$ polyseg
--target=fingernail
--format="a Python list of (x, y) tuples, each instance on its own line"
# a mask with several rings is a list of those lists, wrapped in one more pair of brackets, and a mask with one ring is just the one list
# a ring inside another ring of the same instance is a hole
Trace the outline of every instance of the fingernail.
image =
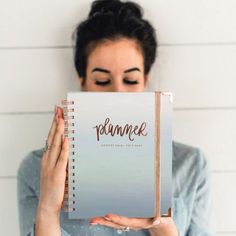
[(90, 223), (90, 224), (94, 225), (98, 225), (98, 223), (94, 222)]
[(158, 219), (154, 221), (153, 224), (154, 225), (159, 225), (160, 223), (160, 219), (159, 221)]
[(110, 218), (106, 217), (103, 218), (107, 220), (109, 221), (112, 221)]

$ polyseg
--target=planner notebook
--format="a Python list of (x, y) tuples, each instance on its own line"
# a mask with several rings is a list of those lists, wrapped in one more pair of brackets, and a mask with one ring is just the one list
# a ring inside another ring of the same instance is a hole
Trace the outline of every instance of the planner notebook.
[(98, 216), (103, 216), (108, 213), (112, 213), (129, 217), (135, 217), (150, 218), (156, 216), (166, 215), (171, 216), (172, 208), (171, 204), (172, 194), (171, 184), (172, 178), (172, 102), (173, 98), (172, 93), (159, 91), (149, 92), (84, 92), (68, 92), (66, 100), (63, 101), (64, 106), (65, 134), (69, 139), (70, 150), (68, 166), (68, 175), (64, 200), (64, 210), (68, 212), (69, 219), (83, 219)]

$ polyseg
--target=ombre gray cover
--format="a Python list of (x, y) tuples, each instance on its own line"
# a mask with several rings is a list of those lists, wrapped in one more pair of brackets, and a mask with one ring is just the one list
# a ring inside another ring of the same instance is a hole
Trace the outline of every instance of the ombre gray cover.
[[(72, 118), (69, 122), (70, 126), (69, 133), (70, 142), (69, 173), (69, 207), (75, 210), (68, 213), (69, 219), (79, 219), (90, 218), (94, 216), (102, 216), (108, 213), (113, 213), (130, 217), (151, 217), (155, 216), (155, 158), (156, 153), (155, 138), (155, 92), (71, 92), (67, 94), (67, 101), (74, 101), (73, 105), (68, 106), (68, 108), (73, 108), (74, 112), (68, 110), (68, 117)], [(161, 116), (160, 129), (160, 167), (161, 171), (160, 176), (160, 214), (167, 214), (171, 206), (172, 152), (172, 98), (172, 94), (163, 92), (161, 98), (161, 103), (160, 110)], [(112, 135), (97, 134), (98, 127), (102, 128), (107, 118), (110, 119), (107, 127), (112, 124), (113, 126), (118, 125), (123, 127), (127, 124), (140, 127), (142, 122), (146, 122), (145, 132), (146, 136), (142, 135), (131, 135), (130, 139), (128, 135)]]

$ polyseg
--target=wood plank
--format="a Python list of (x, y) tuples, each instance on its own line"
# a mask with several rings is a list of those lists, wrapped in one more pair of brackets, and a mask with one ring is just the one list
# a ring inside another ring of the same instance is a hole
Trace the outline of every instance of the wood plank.
[(1, 79), (0, 84), (1, 91), (0, 96), (0, 112), (45, 111), (51, 111), (54, 109), (54, 105), (64, 99), (67, 91), (70, 90), (78, 90), (79, 82), (76, 78), (72, 60), (72, 51), (67, 49), (42, 49), (36, 50), (12, 50), (2, 51), (0, 55), (0, 62), (1, 66), (0, 75)]
[(159, 51), (159, 57), (157, 57), (157, 64), (152, 72), (152, 78), (155, 78), (152, 87), (162, 90), (168, 90), (173, 92), (174, 104), (174, 108), (195, 108), (202, 107), (206, 108), (211, 107), (236, 107), (236, 97), (235, 93), (236, 83), (235, 77), (236, 77), (235, 63), (236, 59), (236, 46), (191, 46), (187, 47), (181, 46), (175, 47), (161, 47)]
[[(193, 1), (183, 0), (177, 1), (167, 0), (163, 1), (139, 0), (138, 2), (142, 5), (145, 10), (145, 17), (152, 22), (158, 33), (158, 40), (162, 44), (210, 43), (208, 42), (217, 43), (236, 42), (236, 16), (235, 14), (236, 4), (234, 0), (223, 0)], [(69, 2), (65, 0), (55, 1), (57, 0), (48, 1), (44, 0), (38, 1), (23, 0), (20, 4), (17, 0), (9, 0), (1, 3), (0, 8), (0, 47), (36, 47), (40, 46), (71, 45), (71, 34), (78, 23), (87, 16), (92, 0), (88, 1), (82, 0)]]
[[(161, 47), (157, 61), (150, 76), (150, 83), (147, 91), (151, 91), (160, 89), (173, 91), (174, 97), (174, 108), (219, 107), (236, 107), (236, 94), (234, 90), (236, 86), (236, 72), (235, 68), (236, 54), (236, 46), (203, 46), (195, 47), (191, 46), (189, 47)], [(64, 98), (66, 91), (73, 90), (80, 90), (79, 82), (73, 64), (72, 53), (71, 49), (37, 49), (33, 50), (9, 50), (1, 51), (0, 58), (1, 69), (0, 72), (0, 86), (1, 90), (0, 97), (0, 112), (33, 111), (49, 111), (53, 109), (54, 104)]]
[(236, 36), (235, 30), (236, 26), (235, 14), (236, 4), (235, 0), (216, 0), (218, 1), (210, 0), (206, 1), (202, 0), (198, 1), (193, 1), (183, 0), (177, 1), (167, 0), (163, 1), (159, 0), (155, 1), (149, 0), (138, 0), (145, 6), (147, 18), (151, 20), (156, 28), (159, 38), (159, 42), (162, 44), (183, 44), (220, 43), (235, 42)]
[(86, 0), (81, 5), (81, 1), (71, 1), (69, 2), (65, 0), (55, 1), (45, 1), (47, 0), (36, 1), (24, 0), (19, 3), (17, 0), (10, 0), (6, 2), (1, 2), (0, 13), (0, 47), (50, 47), (66, 45), (72, 45), (71, 40), (71, 35), (77, 23), (85, 16), (89, 6)]

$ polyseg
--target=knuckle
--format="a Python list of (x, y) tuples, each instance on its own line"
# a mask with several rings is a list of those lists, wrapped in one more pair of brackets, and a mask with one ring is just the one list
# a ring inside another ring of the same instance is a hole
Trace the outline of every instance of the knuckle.
[(56, 132), (62, 133), (63, 129), (64, 129), (63, 124), (62, 122), (58, 122), (60, 123), (58, 124), (56, 130), (58, 131)]
[(60, 132), (60, 126), (61, 125), (57, 124), (56, 131), (59, 132)]
[(112, 214), (113, 213), (108, 213), (106, 216), (111, 219), (115, 221), (120, 221), (121, 219), (122, 218), (118, 215)]
[(66, 163), (64, 162), (67, 162), (67, 155), (61, 155), (58, 161)]
[(62, 147), (62, 151), (65, 153), (67, 153), (69, 151), (69, 147), (67, 145), (63, 145)]
[(51, 147), (55, 149), (61, 148), (61, 144), (57, 142), (53, 142)]

